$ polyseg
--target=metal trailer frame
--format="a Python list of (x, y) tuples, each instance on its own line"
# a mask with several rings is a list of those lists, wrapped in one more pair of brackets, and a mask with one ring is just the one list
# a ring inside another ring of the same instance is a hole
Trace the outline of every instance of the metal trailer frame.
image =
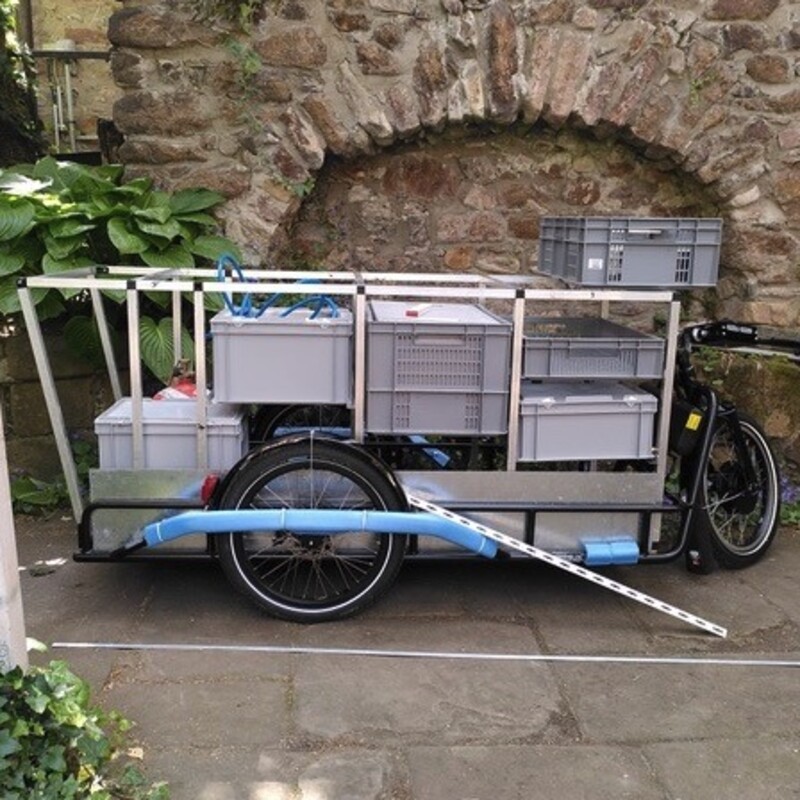
[[(212, 534), (206, 534), (204, 548), (147, 553), (138, 549), (145, 542), (140, 536), (131, 546), (98, 553), (92, 543), (92, 515), (120, 510), (179, 511), (203, 509), (203, 501), (185, 498), (112, 497), (84, 505), (53, 375), (31, 293), (36, 289), (63, 289), (89, 292), (115, 401), (123, 395), (102, 298), (103, 290), (126, 293), (131, 409), (133, 470), (118, 472), (123, 484), (151, 471), (143, 470), (143, 391), (139, 335), (139, 299), (142, 292), (168, 292), (172, 298), (173, 332), (176, 361), (181, 357), (181, 297), (188, 294), (193, 302), (194, 358), (197, 388), (196, 421), (197, 470), (188, 479), (208, 472), (208, 422), (205, 294), (326, 294), (350, 299), (354, 318), (352, 439), (357, 445), (365, 442), (367, 303), (371, 297), (510, 302), (513, 306), (506, 465), (504, 470), (475, 472), (400, 472), (396, 475), (413, 508), (456, 521), (470, 535), (475, 532), (513, 552), (537, 558), (718, 635), (726, 635), (723, 629), (576, 565), (576, 555), (534, 547), (533, 528), (536, 515), (636, 514), (640, 520), (640, 562), (662, 562), (678, 556), (685, 546), (687, 524), (683, 526), (681, 541), (670, 552), (660, 552), (658, 545), (662, 514), (686, 512), (685, 502), (664, 500), (680, 304), (671, 291), (588, 289), (541, 289), (522, 277), (440, 274), (275, 271), (245, 270), (238, 282), (230, 275), (220, 281), (214, 269), (164, 269), (124, 266), (96, 266), (48, 276), (20, 279), (19, 296), (79, 534), (76, 560), (103, 561), (142, 557), (191, 558), (213, 556)], [(663, 375), (660, 382), (658, 425), (653, 453), (654, 471), (630, 473), (568, 472), (571, 489), (564, 491), (564, 472), (519, 472), (516, 463), (526, 310), (529, 305), (555, 302), (587, 303), (599, 306), (601, 316), (607, 316), (611, 303), (658, 304), (667, 310)], [(497, 512), (521, 514), (525, 527), (516, 538), (496, 530), (491, 524)], [(310, 278), (316, 283), (297, 283)]]

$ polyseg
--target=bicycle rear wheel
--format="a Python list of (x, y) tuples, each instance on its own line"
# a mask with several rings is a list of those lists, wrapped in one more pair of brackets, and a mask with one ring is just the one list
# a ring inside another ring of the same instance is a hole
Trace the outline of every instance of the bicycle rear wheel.
[[(720, 418), (713, 436), (708, 459), (705, 465), (701, 494), (703, 511), (707, 516), (714, 555), (721, 565), (728, 568), (742, 568), (754, 563), (762, 557), (774, 539), (778, 527), (780, 504), (780, 488), (778, 468), (765, 434), (754, 420), (745, 414), (738, 414), (743, 440), (743, 448), (737, 447), (733, 427), (727, 418)], [(749, 486), (743, 460), (745, 456), (749, 460), (754, 478), (753, 483)]]

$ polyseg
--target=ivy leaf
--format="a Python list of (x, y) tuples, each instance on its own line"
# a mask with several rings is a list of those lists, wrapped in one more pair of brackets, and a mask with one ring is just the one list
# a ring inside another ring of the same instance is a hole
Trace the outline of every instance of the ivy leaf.
[(118, 217), (110, 218), (107, 224), (107, 230), (109, 238), (120, 254), (126, 255), (133, 254), (142, 254), (151, 247), (151, 243), (143, 237), (130, 231), (124, 219)]
[(170, 204), (173, 214), (186, 214), (204, 210), (220, 204), (224, 199), (223, 195), (206, 189), (187, 189), (176, 192), (170, 199)]

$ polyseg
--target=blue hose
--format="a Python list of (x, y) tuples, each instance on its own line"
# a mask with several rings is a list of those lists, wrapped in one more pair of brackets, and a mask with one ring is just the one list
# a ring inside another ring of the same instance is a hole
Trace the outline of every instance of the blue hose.
[[(223, 293), (223, 300), (226, 307), (232, 316), (254, 318), (259, 318), (282, 297), (282, 293), (275, 293), (254, 308), (252, 293), (245, 293), (241, 303), (237, 304), (229, 293)], [(327, 307), (332, 318), (339, 317), (339, 309), (333, 298), (327, 295), (314, 295), (307, 297), (282, 311), (280, 317), (285, 317), (294, 311), (314, 303), (318, 305), (309, 318), (314, 319)], [(225, 253), (217, 260), (217, 281), (222, 282), (228, 268), (234, 275), (241, 282), (248, 282), (239, 263), (232, 255)], [(320, 283), (320, 279), (312, 278), (298, 280), (298, 284)]]
[(332, 534), (359, 531), (386, 534), (413, 534), (434, 536), (458, 545), (488, 558), (493, 558), (497, 551), (496, 542), (457, 522), (425, 512), (359, 511), (316, 509), (245, 509), (241, 510), (191, 511), (148, 524), (143, 531), (144, 543), (149, 547), (195, 533), (213, 534), (259, 530), (284, 531), (299, 535)]

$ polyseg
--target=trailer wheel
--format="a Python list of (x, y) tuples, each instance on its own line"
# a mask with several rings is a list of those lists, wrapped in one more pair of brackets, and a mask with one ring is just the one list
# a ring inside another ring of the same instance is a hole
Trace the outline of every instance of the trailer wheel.
[[(219, 537), (219, 556), (224, 572), (232, 583), (271, 615), (291, 621), (309, 622), (328, 621), (355, 614), (378, 599), (394, 581), (404, 558), (407, 537), (356, 531), (332, 535), (300, 535), (277, 530), (225, 534)], [(303, 508), (403, 510), (406, 505), (401, 491), (371, 459), (348, 444), (313, 437), (277, 445), (259, 454), (233, 476), (220, 502), (221, 508)]]

